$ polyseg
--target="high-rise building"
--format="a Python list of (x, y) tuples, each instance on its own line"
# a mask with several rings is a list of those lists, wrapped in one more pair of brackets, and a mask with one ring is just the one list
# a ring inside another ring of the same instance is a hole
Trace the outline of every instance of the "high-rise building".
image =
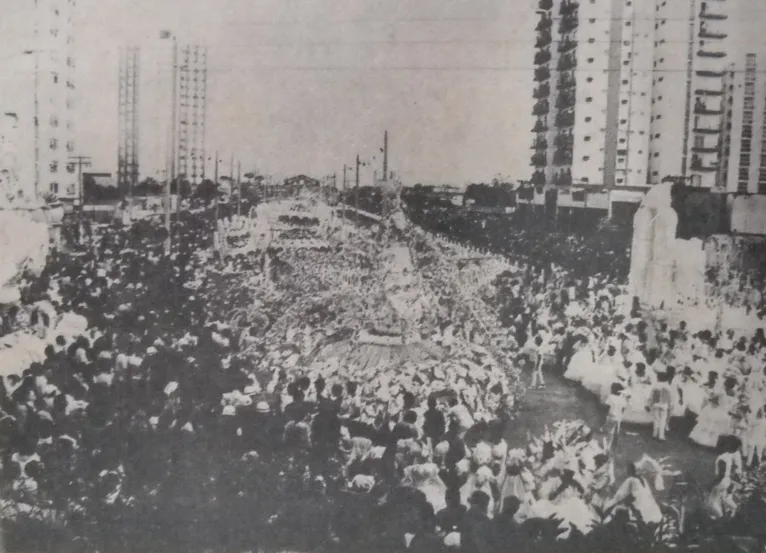
[[(166, 180), (173, 162), (176, 175), (186, 177), (192, 184), (198, 184), (204, 178), (207, 77), (207, 49), (201, 46), (181, 45), (165, 33), (161, 38), (145, 42), (141, 48), (141, 73), (138, 96), (140, 100), (138, 124), (142, 130), (139, 151), (141, 179), (149, 177), (161, 182)], [(173, 113), (175, 109), (175, 125), (173, 125)], [(174, 151), (171, 158), (171, 147)]]
[(1, 169), (8, 178), (3, 181), (4, 197), (19, 196), (32, 197), (52, 193), (63, 199), (76, 198), (78, 193), (76, 167), (68, 160), (75, 150), (74, 133), (75, 115), (75, 63), (73, 49), (74, 36), (73, 21), (75, 0), (37, 0), (33, 2), (9, 0), (3, 8), (15, 17), (3, 17), (0, 27), (8, 56), (1, 61), (4, 78), (0, 87), (0, 111), (4, 116), (1, 145), (4, 151), (0, 156), (4, 163), (16, 163), (15, 167), (5, 167)]
[[(750, 0), (581, 0), (540, 0), (535, 59), (535, 108), (533, 183), (594, 184), (612, 187), (654, 185), (667, 176), (690, 176), (693, 183), (710, 188), (725, 189), (731, 168), (723, 137), (729, 124), (738, 122), (737, 107), (748, 85), (743, 81), (745, 56), (738, 54), (752, 42), (736, 32)], [(730, 70), (732, 62), (743, 69)], [(755, 110), (763, 99), (755, 101)]]

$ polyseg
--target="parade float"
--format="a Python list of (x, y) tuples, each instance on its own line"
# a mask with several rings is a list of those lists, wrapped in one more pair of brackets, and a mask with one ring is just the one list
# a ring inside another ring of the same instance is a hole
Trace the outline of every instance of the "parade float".
[(634, 224), (629, 281), (629, 296), (638, 298), (641, 305), (657, 319), (676, 325), (684, 320), (694, 331), (706, 329), (748, 331), (763, 325), (757, 314), (744, 306), (744, 300), (752, 288), (743, 257), (747, 257), (747, 238), (729, 234), (715, 234), (702, 238), (695, 237), (687, 239), (678, 237), (679, 216), (673, 204), (673, 183), (666, 182), (654, 186), (647, 192), (634, 218)]

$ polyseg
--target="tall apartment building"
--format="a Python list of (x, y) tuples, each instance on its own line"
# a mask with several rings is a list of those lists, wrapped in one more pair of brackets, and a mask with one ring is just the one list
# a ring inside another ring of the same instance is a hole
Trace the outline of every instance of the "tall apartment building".
[(0, 156), (7, 164), (15, 163), (15, 167), (2, 167), (8, 177), (4, 182), (4, 195), (32, 197), (53, 193), (64, 199), (75, 199), (78, 193), (76, 168), (68, 160), (75, 150), (74, 134), (75, 114), (75, 65), (73, 49), (74, 37), (73, 23), (75, 0), (37, 0), (31, 3), (20, 0), (8, 0), (2, 23), (3, 43), (9, 55), (0, 62), (5, 77), (0, 85), (0, 111), (5, 115), (0, 146), (5, 150)]
[(601, 0), (540, 0), (535, 62), (536, 133), (532, 161), (534, 182), (560, 184), (602, 184), (610, 187), (655, 185), (667, 176), (692, 176), (695, 183), (710, 188), (724, 189), (730, 168), (723, 136), (727, 125), (737, 119), (736, 97), (740, 95), (735, 81), (742, 72), (730, 69), (740, 45), (749, 41), (736, 38), (738, 25), (750, 0)]
[(171, 140), (171, 112), (174, 99), (172, 78), (173, 74), (173, 40), (169, 38), (158, 38), (141, 42), (141, 68), (138, 97), (140, 98), (139, 117), (139, 124), (141, 135), (138, 151), (140, 172), (139, 179), (152, 178), (160, 182), (166, 181), (169, 170), (169, 155)]
[[(199, 184), (205, 176), (205, 149), (207, 74), (207, 51), (205, 47), (174, 43), (172, 38), (166, 37), (144, 42), (141, 48), (141, 69), (139, 81), (139, 125), (142, 130), (139, 150), (141, 179), (149, 177), (164, 182), (170, 169), (171, 156), (170, 151), (173, 142), (175, 170), (177, 175), (186, 177), (192, 184)], [(175, 86), (173, 80), (174, 66), (176, 67)], [(175, 127), (173, 123), (173, 109), (175, 109)]]

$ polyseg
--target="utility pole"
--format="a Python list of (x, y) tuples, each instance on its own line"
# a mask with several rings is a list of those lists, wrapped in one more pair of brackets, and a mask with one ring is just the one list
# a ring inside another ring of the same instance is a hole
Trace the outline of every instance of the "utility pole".
[(388, 172), (388, 134), (387, 129), (384, 133), (384, 140), (383, 163), (383, 182), (387, 182), (389, 177)]
[(241, 181), (241, 162), (237, 161), (237, 184), (238, 196), (237, 213), (238, 217), (241, 213), (241, 206), (242, 200), (241, 196), (242, 192)]
[(359, 195), (360, 173), (360, 166), (361, 164), (359, 155), (357, 153), (356, 160), (355, 188), (355, 211), (356, 223), (358, 227), (359, 221)]
[(219, 202), (218, 193), (219, 164), (219, 159), (218, 152), (216, 149), (215, 156), (214, 183), (215, 184), (214, 209), (214, 222), (217, 229), (218, 217), (218, 207)]
[(92, 166), (91, 157), (87, 156), (70, 156), (69, 161), (77, 164), (78, 170), (78, 198), (81, 211), (84, 207), (84, 185), (82, 175), (82, 168), (85, 167), (87, 168)]

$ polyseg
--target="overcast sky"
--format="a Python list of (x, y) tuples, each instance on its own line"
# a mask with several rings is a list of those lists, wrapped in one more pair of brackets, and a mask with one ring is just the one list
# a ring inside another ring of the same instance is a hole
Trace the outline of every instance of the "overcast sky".
[[(498, 173), (527, 179), (531, 124), (531, 63), (535, 2), (529, 0), (97, 0), (78, 0), (77, 62), (80, 115), (78, 127), (78, 153), (94, 156), (94, 169), (113, 171), (116, 165), (117, 81), (118, 47), (151, 42), (162, 28), (175, 32), (181, 41), (205, 44), (209, 48), (208, 150), (219, 149), (226, 160), (232, 155), (243, 162), (243, 171), (255, 168), (276, 175), (304, 173), (320, 176), (341, 171), (343, 163), (352, 163), (357, 152), (368, 159), (381, 148), (383, 129), (390, 130), (390, 169), (400, 172), (406, 182), (446, 182), (456, 184), (491, 178)], [(151, 46), (141, 52), (144, 65), (152, 56)]]

